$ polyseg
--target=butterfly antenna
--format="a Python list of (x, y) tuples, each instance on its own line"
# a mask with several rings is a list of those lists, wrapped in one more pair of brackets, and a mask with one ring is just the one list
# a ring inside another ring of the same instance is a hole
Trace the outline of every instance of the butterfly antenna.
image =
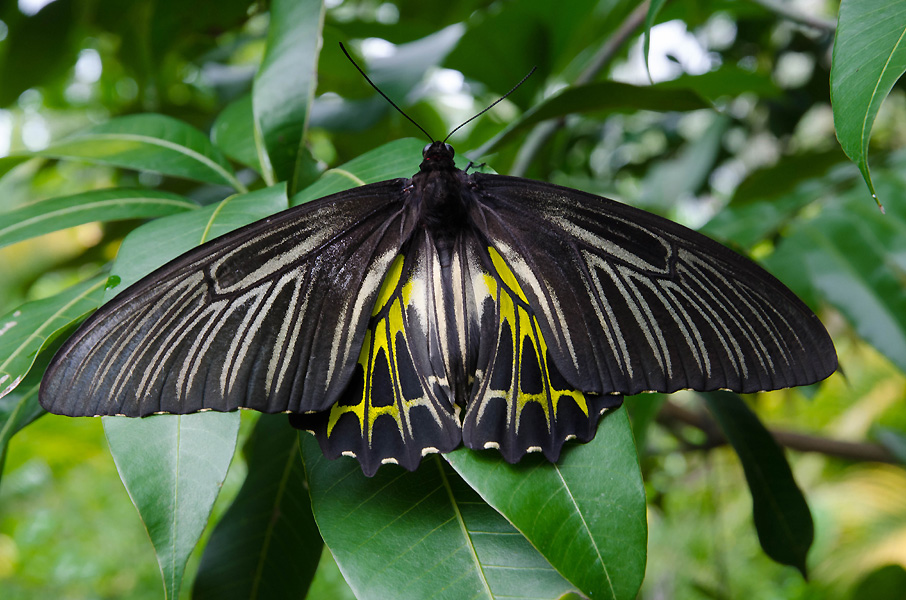
[(396, 104), (373, 82), (359, 65), (355, 61), (346, 49), (343, 43), (339, 43), (341, 49), (347, 58), (361, 74), (365, 79), (388, 103), (426, 135), (431, 142), (436, 141), (429, 133), (407, 114)]
[(455, 128), (443, 140), (445, 143), (454, 133), (467, 124), (490, 110), (492, 108), (505, 99), (523, 84), (535, 71), (537, 67), (532, 67), (529, 73), (522, 78), (514, 87), (501, 97), (490, 105)]

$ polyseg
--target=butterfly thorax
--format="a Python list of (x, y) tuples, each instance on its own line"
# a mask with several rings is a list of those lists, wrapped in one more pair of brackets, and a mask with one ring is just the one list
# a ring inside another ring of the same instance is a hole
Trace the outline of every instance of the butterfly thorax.
[(452, 146), (440, 142), (434, 142), (425, 148), (419, 173), (413, 176), (407, 189), (416, 212), (419, 225), (431, 232), (436, 239), (450, 241), (469, 227), (468, 216), (468, 191), (471, 187), (468, 175), (454, 165)]

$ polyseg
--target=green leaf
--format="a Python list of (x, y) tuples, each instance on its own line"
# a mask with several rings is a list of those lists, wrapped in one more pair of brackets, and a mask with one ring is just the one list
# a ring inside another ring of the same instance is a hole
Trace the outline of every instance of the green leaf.
[(287, 208), (285, 183), (249, 193), (234, 195), (215, 205), (211, 205), (194, 211), (161, 218), (141, 226), (128, 235), (121, 246), (111, 273), (121, 278), (121, 284), (107, 295), (108, 299), (150, 272), (194, 247), (237, 228), (261, 219)]
[[(53, 356), (68, 336), (68, 332), (63, 332), (41, 350), (36, 359), (32, 368), (19, 385), (10, 393), (0, 398), (0, 473), (3, 467), (9, 442), (16, 433), (45, 414), (38, 400), (40, 382), (49, 363)], [(76, 325), (75, 321), (66, 328), (75, 330)]]
[(852, 325), (859, 336), (874, 346), (902, 370), (906, 370), (906, 296), (903, 292), (903, 274), (906, 267), (902, 257), (906, 255), (906, 199), (902, 192), (902, 184), (881, 180), (879, 189), (888, 189), (888, 214), (884, 215), (860, 199), (858, 193), (852, 193), (841, 205), (827, 206), (817, 217), (797, 224), (773, 253), (765, 259), (765, 264), (800, 297), (818, 297), (836, 307)]
[(316, 74), (324, 16), (323, 0), (275, 0), (270, 3), (270, 24), (265, 55), (254, 81), (252, 99), (255, 127), (266, 152), (261, 152), (259, 143), (259, 157), (265, 181), (269, 184), (279, 181), (288, 181), (290, 194), (295, 193), (295, 178), (300, 166), (298, 162), (306, 153), (299, 152), (308, 123), (310, 107), (314, 96), (317, 80)]
[(838, 141), (846, 153), (858, 166), (874, 198), (880, 203), (869, 172), (868, 161), (869, 141), (873, 124), (882, 103), (906, 69), (906, 4), (900, 0), (841, 0), (830, 75), (831, 98)]
[(0, 247), (50, 232), (94, 221), (107, 221), (164, 216), (198, 208), (198, 204), (176, 194), (155, 190), (129, 189), (118, 188), (91, 191), (74, 195), (57, 197), (33, 203), (0, 215)]
[(235, 177), (227, 160), (202, 132), (179, 120), (159, 114), (140, 114), (116, 118), (85, 130), (53, 144), (35, 154), (50, 157), (75, 159), (133, 169), (158, 172), (163, 174), (212, 184), (229, 186), (239, 191), (245, 191), (245, 187)]
[(360, 600), (393, 598), (398, 600), (432, 598), (557, 598), (573, 589), (510, 524), (486, 504), (437, 456), (427, 457), (418, 470), (410, 473), (392, 465), (383, 466), (373, 478), (365, 478), (357, 461), (345, 457), (333, 462), (324, 457), (315, 439), (307, 433), (299, 433), (311, 494), (313, 511), (324, 539), (353, 591)]
[(693, 92), (687, 90), (673, 89), (659, 84), (651, 86), (638, 86), (612, 81), (605, 81), (569, 87), (525, 112), (521, 119), (515, 121), (475, 152), (474, 156), (483, 156), (514, 137), (518, 132), (530, 126), (543, 121), (576, 113), (597, 113), (644, 110), (661, 111), (686, 111), (710, 108), (710, 104)]
[(904, 589), (906, 589), (906, 570), (901, 564), (889, 564), (876, 569), (865, 576), (854, 588), (849, 600), (869, 600), (892, 599), (901, 597)]
[(558, 463), (550, 464), (542, 456), (528, 456), (516, 465), (509, 465), (494, 451), (478, 452), (461, 449), (445, 456), (459, 473), (489, 504), (506, 517), (559, 572), (589, 597), (632, 600), (636, 597), (645, 572), (647, 533), (645, 494), (626, 410), (620, 410), (602, 419), (595, 439), (587, 444), (567, 445)]
[(217, 116), (212, 127), (212, 139), (215, 145), (223, 151), (228, 157), (253, 169), (261, 175), (262, 169), (256, 144), (251, 94), (247, 94), (227, 105)]
[(220, 600), (259, 598), (303, 598), (311, 583), (321, 555), (322, 542), (312, 514), (303, 465), (298, 445), (298, 432), (290, 426), (286, 416), (262, 414), (244, 448), (249, 472), (238, 495), (209, 538), (194, 585), (192, 596), (195, 600), (210, 598)]
[(240, 419), (238, 411), (230, 413), (205, 412), (188, 415), (156, 415), (140, 419), (120, 417), (102, 417), (107, 438), (118, 472), (145, 525), (156, 553), (164, 583), (166, 599), (178, 598), (187, 559), (201, 536), (225, 477), (235, 449)]
[(770, 433), (739, 396), (730, 392), (713, 392), (703, 395), (712, 413), (740, 459), (753, 500), (753, 516), (760, 543), (766, 554), (779, 563), (794, 566), (807, 578), (806, 556), (814, 538), (814, 527), (810, 511), (803, 495), (796, 483), (783, 452)]
[(0, 318), (0, 399), (14, 389), (30, 370), (40, 349), (62, 329), (95, 309), (101, 302), (106, 279), (101, 277), (86, 281), (54, 296), (40, 300), (25, 303)]
[(635, 445), (638, 450), (639, 455), (644, 456), (648, 432), (651, 425), (667, 398), (666, 394), (656, 393), (647, 393), (624, 398), (624, 402), (629, 413)]
[(737, 187), (731, 200), (731, 205), (739, 206), (767, 200), (789, 193), (804, 181), (824, 176), (830, 168), (846, 160), (845, 154), (838, 149), (826, 151), (811, 152), (782, 157), (776, 164), (751, 172)]

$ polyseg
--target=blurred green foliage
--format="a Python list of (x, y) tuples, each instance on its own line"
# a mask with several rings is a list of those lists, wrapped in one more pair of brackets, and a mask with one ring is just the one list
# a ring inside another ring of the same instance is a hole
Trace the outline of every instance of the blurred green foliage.
[[(580, 0), (555, 7), (547, 0), (423, 2), (337, 0), (326, 4), (322, 23), (304, 23), (321, 39), (278, 73), (286, 80), (316, 72), (315, 99), (292, 134), (305, 135), (298, 186), (383, 144), (419, 133), (366, 85), (336, 47), (344, 41), (382, 89), (434, 136), (440, 137), (505, 93), (534, 66), (538, 70), (511, 97), (452, 137), (457, 149), (503, 173), (519, 174), (613, 197), (686, 223), (759, 260), (819, 313), (836, 342), (843, 373), (811, 388), (759, 394), (746, 399), (769, 428), (847, 441), (889, 458), (906, 446), (906, 180), (906, 96), (902, 86), (903, 50), (858, 28), (868, 9), (893, 33), (906, 31), (902, 4), (893, 0), (826, 2), (823, 14), (809, 13), (815, 3), (726, 0), (673, 0), (651, 15), (629, 0)], [(0, 240), (17, 215), (33, 215), (35, 202), (111, 188), (135, 188), (208, 206), (235, 191), (263, 189), (269, 175), (252, 128), (262, 109), (251, 100), (257, 68), (276, 45), (268, 38), (278, 24), (290, 33), (301, 30), (290, 20), (274, 23), (269, 4), (240, 0), (182, 3), (169, 0), (57, 0), (44, 5), (7, 2), (0, 7), (0, 156), (0, 233)], [(704, 429), (640, 409), (646, 400), (630, 399), (648, 501), (649, 557), (641, 598), (899, 598), (906, 561), (906, 474), (900, 466), (843, 456), (788, 452), (794, 474), (811, 507), (816, 537), (808, 557), (809, 581), (766, 557), (752, 527), (752, 499), (736, 455)], [(4, 598), (160, 598), (161, 583), (155, 556), (108, 454), (100, 420), (69, 419), (30, 412), (43, 358), (39, 355), (30, 379), (0, 401), (0, 440), (6, 444), (0, 499), (0, 594)], [(22, 303), (48, 298), (107, 270), (125, 236), (164, 209), (136, 202), (110, 217), (88, 211), (81, 224), (52, 219), (44, 235), (0, 248), (0, 313), (9, 324)], [(189, 598), (208, 538), (246, 481), (246, 461), (236, 454), (200, 544), (190, 556), (182, 591)], [(307, 596), (313, 599), (354, 597), (326, 549)], [(186, 171), (185, 152), (150, 166), (155, 140), (193, 137), (186, 124), (206, 134), (182, 144), (211, 160)], [(118, 128), (151, 141), (105, 160), (85, 136)], [(834, 134), (867, 175), (867, 150), (871, 155), (873, 183), (887, 215), (876, 210), (857, 166), (847, 160)], [(378, 180), (415, 170), (395, 163), (377, 166)], [(646, 74), (641, 34), (646, 15), (653, 21)], [(696, 412), (702, 408), (693, 395), (676, 394), (668, 402)], [(256, 416), (243, 414), (239, 440), (251, 440)], [(845, 55), (834, 54), (835, 33), (845, 41)], [(861, 102), (867, 88), (891, 90)], [(875, 75), (853, 83), (852, 70)], [(273, 153), (286, 137), (266, 146)], [(316, 185), (330, 185), (329, 172)]]

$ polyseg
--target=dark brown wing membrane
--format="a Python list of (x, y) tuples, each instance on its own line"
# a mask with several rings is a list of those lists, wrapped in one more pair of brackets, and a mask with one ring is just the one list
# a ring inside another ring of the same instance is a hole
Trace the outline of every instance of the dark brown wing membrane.
[(517, 178), (477, 174), (473, 176), (480, 199), (472, 204), (472, 220), (512, 268), (537, 316), (550, 352), (566, 380), (587, 392), (629, 394), (690, 388), (704, 391), (724, 388), (745, 393), (814, 383), (830, 375), (838, 366), (834, 346), (819, 319), (785, 286), (757, 265), (702, 235), (660, 217), (609, 200), (567, 188)]
[(357, 188), (290, 209), (211, 241), (155, 271), (100, 308), (57, 353), (42, 382), (40, 402), (50, 412), (74, 416), (113, 415), (141, 416), (161, 412), (184, 414), (204, 409), (227, 411), (244, 406), (266, 412), (324, 410), (334, 403), (350, 379), (382, 278), (414, 226), (401, 200), (402, 179)]

